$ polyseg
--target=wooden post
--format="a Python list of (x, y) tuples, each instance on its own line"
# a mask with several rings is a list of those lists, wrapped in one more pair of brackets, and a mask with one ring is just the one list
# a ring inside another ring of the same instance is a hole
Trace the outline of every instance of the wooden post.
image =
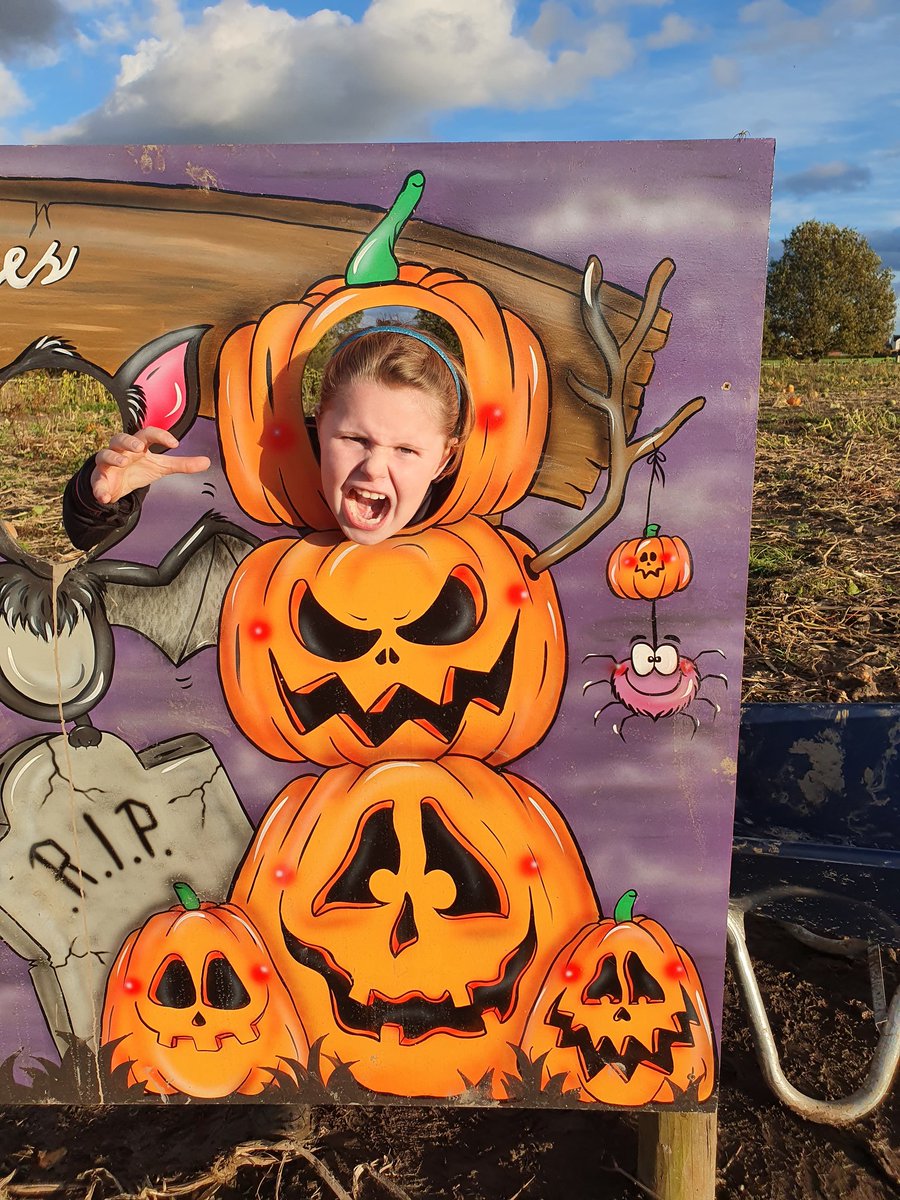
[(653, 1112), (639, 1115), (638, 1174), (640, 1182), (658, 1200), (714, 1200), (716, 1176), (716, 1144), (717, 1114), (713, 1112)]

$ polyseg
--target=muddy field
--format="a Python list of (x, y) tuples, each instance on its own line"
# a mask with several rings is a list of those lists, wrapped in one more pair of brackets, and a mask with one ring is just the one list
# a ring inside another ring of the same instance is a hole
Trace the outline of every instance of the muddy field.
[[(192, 1105), (137, 1109), (3, 1109), (0, 1127), (0, 1197), (48, 1197), (179, 1196), (205, 1200), (217, 1197), (426, 1197), (474, 1200), (629, 1200), (648, 1194), (634, 1180), (638, 1123), (632, 1118), (569, 1109), (555, 1112), (389, 1108), (289, 1108), (255, 1105), (224, 1110)], [(900, 367), (886, 362), (764, 366), (744, 686), (744, 700), (896, 701), (900, 693), (898, 459), (900, 435)], [(772, 1200), (883, 1200), (900, 1194), (896, 1097), (875, 1116), (845, 1131), (802, 1122), (776, 1102), (763, 1084), (733, 981), (726, 991), (719, 1117), (719, 1196)], [(877, 1039), (865, 964), (818, 955), (767, 921), (748, 921), (751, 944), (789, 1075), (799, 1088), (819, 1096), (843, 1096), (860, 1085)], [(0, 509), (37, 543), (51, 523), (44, 499), (13, 494), (0, 479)], [(899, 980), (895, 953), (885, 961), (889, 993)], [(0, 433), (9, 433), (9, 413), (0, 415)]]

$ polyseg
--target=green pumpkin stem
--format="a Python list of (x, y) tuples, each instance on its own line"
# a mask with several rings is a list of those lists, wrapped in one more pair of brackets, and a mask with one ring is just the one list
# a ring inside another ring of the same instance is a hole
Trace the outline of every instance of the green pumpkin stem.
[(186, 882), (175, 882), (173, 886), (179, 901), (187, 911), (195, 911), (201, 909), (201, 903), (197, 895), (191, 887)]
[(634, 905), (637, 899), (637, 892), (632, 889), (623, 894), (616, 904), (614, 910), (614, 921), (617, 923), (622, 923), (633, 920), (633, 913)]
[(643, 536), (646, 538), (651, 538), (659, 536), (660, 525), (656, 524), (647, 524)]
[(413, 171), (407, 177), (400, 191), (387, 213), (365, 239), (353, 255), (346, 270), (345, 279), (347, 285), (366, 285), (391, 282), (397, 279), (399, 272), (399, 265), (394, 254), (394, 247), (401, 231), (420, 200), (425, 184), (425, 178), (421, 171)]

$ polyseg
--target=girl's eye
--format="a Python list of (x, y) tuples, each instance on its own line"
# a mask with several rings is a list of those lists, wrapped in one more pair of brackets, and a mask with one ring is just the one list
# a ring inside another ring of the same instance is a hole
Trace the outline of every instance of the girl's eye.
[(409, 447), (399, 447), (399, 451), (401, 455), (408, 456), (412, 456), (416, 454), (416, 452), (413, 448)]

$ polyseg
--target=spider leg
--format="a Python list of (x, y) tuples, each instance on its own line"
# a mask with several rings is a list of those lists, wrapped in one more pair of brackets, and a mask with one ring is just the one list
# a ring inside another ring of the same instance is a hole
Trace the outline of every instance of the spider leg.
[(687, 718), (691, 722), (693, 727), (691, 735), (691, 739), (692, 741), (700, 726), (700, 722), (696, 717), (682, 709), (682, 712), (676, 715), (681, 715)]
[(624, 743), (625, 741), (623, 733), (624, 726), (628, 720), (635, 716), (634, 712), (629, 712), (623, 719), (620, 725), (613, 724), (612, 728), (613, 732), (617, 734)]
[(716, 716), (721, 712), (721, 706), (705, 696), (699, 696), (695, 699), (706, 703), (712, 707), (714, 711), (714, 714), (712, 720), (714, 721)]
[(611, 687), (611, 679), (599, 679), (586, 682), (583, 686), (583, 696), (590, 687), (600, 684), (605, 684)]
[(721, 649), (715, 648), (711, 648), (702, 651), (695, 655), (694, 656), (694, 661), (706, 654), (718, 654), (724, 659), (727, 657)]
[(727, 689), (728, 685), (728, 678), (723, 674), (712, 674), (700, 675), (699, 674), (698, 679), (701, 683), (708, 679), (718, 679), (722, 681)]
[(603, 705), (600, 709), (596, 711), (593, 718), (594, 723), (595, 725), (600, 715), (608, 708), (614, 706), (620, 706), (625, 707), (621, 701), (613, 699)]

